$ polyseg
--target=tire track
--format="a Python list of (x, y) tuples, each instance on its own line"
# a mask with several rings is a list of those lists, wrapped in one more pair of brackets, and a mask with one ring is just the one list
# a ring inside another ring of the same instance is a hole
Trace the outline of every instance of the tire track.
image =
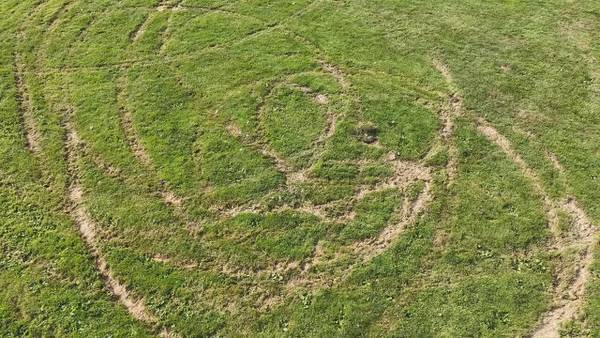
[[(585, 288), (590, 277), (590, 267), (592, 263), (592, 247), (594, 243), (597, 230), (574, 197), (570, 197), (563, 201), (552, 199), (545, 189), (541, 178), (524, 160), (515, 149), (511, 142), (487, 121), (479, 117), (477, 128), (479, 132), (502, 150), (507, 157), (515, 164), (522, 174), (531, 184), (535, 192), (541, 198), (552, 235), (552, 247), (560, 253), (572, 248), (580, 249), (575, 276), (555, 275), (557, 282), (553, 289), (553, 305), (551, 309), (542, 315), (538, 325), (532, 333), (531, 337), (559, 337), (561, 326), (568, 321), (574, 319), (580, 313), (584, 300)], [(448, 105), (440, 112), (443, 125), (440, 133), (444, 142), (451, 147), (450, 151), (454, 154), (454, 159), (448, 163), (448, 168), (456, 174), (457, 147), (451, 143), (454, 127), (453, 120), (457, 117), (466, 115), (466, 111), (462, 104), (463, 100), (454, 84), (454, 80), (450, 69), (438, 60), (434, 60), (434, 66), (443, 77), (453, 93), (449, 97)], [(571, 230), (573, 239), (567, 240), (561, 235), (559, 213), (563, 212), (570, 216), (574, 224)], [(554, 154), (547, 152), (546, 157), (561, 175), (565, 175), (565, 169)]]
[[(327, 141), (333, 137), (336, 131), (337, 122), (344, 117), (332, 112), (328, 109), (327, 114), (326, 125), (322, 134), (315, 142), (315, 146), (320, 150), (312, 156), (311, 164), (307, 168), (299, 170), (294, 170), (292, 166), (268, 144), (263, 128), (259, 128), (264, 140), (258, 150), (262, 155), (271, 159), (278, 170), (285, 175), (287, 184), (289, 185), (305, 181), (309, 172), (313, 170), (316, 162), (315, 159), (321, 155), (326, 145)], [(348, 95), (351, 85), (346, 76), (338, 67), (325, 61), (323, 58), (320, 58), (319, 63), (322, 70), (333, 77), (339, 83), (342, 88), (344, 95)], [(288, 83), (290, 79), (288, 78), (276, 82), (269, 87), (266, 95), (256, 109), (258, 121), (265, 121), (265, 116), (267, 103), (277, 88)], [(321, 104), (327, 104), (328, 98), (322, 95), (317, 95), (314, 100)], [(313, 46), (302, 38), (299, 38), (303, 44)], [(306, 93), (311, 91), (302, 90)], [(291, 75), (291, 77), (295, 76), (296, 74)]]
[(172, 34), (172, 24), (174, 13), (178, 10), (181, 5), (182, 0), (175, 4), (170, 6), (163, 5), (165, 1), (163, 1), (157, 6), (156, 10), (160, 12), (168, 9), (170, 12), (167, 20), (166, 27), (162, 34), (161, 39), (161, 43), (159, 49), (159, 55), (166, 55), (167, 44)]
[(145, 18), (143, 22), (134, 30), (130, 36), (130, 41), (133, 43), (137, 42), (144, 34), (147, 29), (152, 21), (154, 17), (155, 13), (162, 12), (167, 8), (165, 4), (166, 0), (162, 0), (157, 4), (155, 8), (151, 8)]
[(446, 167), (448, 175), (448, 187), (452, 186), (456, 180), (458, 169), (458, 150), (453, 140), (455, 126), (454, 125), (454, 120), (459, 117), (464, 115), (464, 109), (462, 97), (458, 94), (458, 90), (456, 86), (451, 72), (447, 65), (442, 62), (438, 59), (433, 59), (433, 64), (436, 69), (442, 76), (451, 92), (451, 93), (448, 97), (447, 102), (443, 104), (440, 113), (440, 118), (443, 125), (440, 134), (443, 143), (447, 146), (449, 158)]
[[(420, 181), (425, 183), (423, 189), (415, 201), (408, 201), (400, 207), (399, 220), (387, 226), (375, 238), (371, 238), (346, 246), (361, 262), (366, 263), (385, 251), (397, 240), (408, 225), (415, 223), (433, 199), (432, 191), (431, 172), (429, 168), (417, 162), (401, 161), (396, 159), (395, 154), (389, 154), (387, 160), (394, 166), (394, 175), (388, 180), (373, 187), (363, 188), (351, 200), (355, 202), (372, 193), (389, 189), (398, 189), (402, 191), (412, 183)], [(287, 294), (301, 287), (308, 287), (313, 288), (327, 284), (332, 285), (342, 280), (336, 280), (325, 282), (323, 275), (310, 275), (312, 267), (324, 260), (323, 251), (318, 244), (312, 257), (300, 266), (300, 273), (285, 282), (284, 289)], [(333, 76), (341, 86), (345, 95), (351, 95), (354, 101), (360, 102), (348, 78), (340, 68), (327, 62), (318, 46), (292, 31), (288, 30), (299, 41), (315, 51), (319, 56), (319, 63), (323, 71)], [(271, 158), (280, 172), (284, 173), (288, 186), (300, 180), (305, 180), (312, 167), (298, 171), (291, 170), (289, 165), (275, 152), (266, 146), (259, 150), (264, 156)], [(285, 210), (292, 209), (311, 213), (326, 220), (334, 222), (345, 222), (354, 217), (352, 210), (335, 219), (326, 216), (322, 208), (310, 205), (296, 208), (283, 207), (277, 210)], [(269, 295), (262, 300), (260, 305), (261, 309), (265, 310), (280, 303), (285, 296)], [(340, 116), (329, 120), (321, 142), (324, 143), (335, 134), (335, 127)], [(273, 84), (267, 89), (267, 94), (257, 108), (257, 115), (260, 119), (265, 113), (266, 102), (277, 86)], [(289, 264), (289, 266), (277, 266), (260, 272), (270, 274), (277, 272), (284, 274), (298, 268), (297, 264)], [(235, 126), (229, 126), (228, 129), (233, 137), (239, 137), (239, 133)], [(354, 267), (354, 264), (346, 269), (346, 273), (350, 273)], [(335, 257), (327, 262), (336, 261)], [(246, 210), (237, 210), (242, 213)], [(256, 210), (247, 210), (249, 213)]]
[(353, 246), (354, 251), (362, 257), (363, 263), (371, 260), (388, 249), (392, 243), (396, 241), (409, 224), (415, 224), (417, 219), (426, 209), (433, 199), (431, 178), (429, 176), (425, 182), (425, 186), (415, 201), (404, 204), (400, 220), (391, 226), (386, 227), (375, 239), (365, 241), (356, 243)]
[(130, 37), (130, 42), (134, 43), (138, 41), (143, 35), (148, 27), (153, 17), (153, 13), (148, 13), (145, 17), (143, 21), (131, 32)]
[[(299, 74), (290, 74), (269, 82), (266, 93), (256, 108), (256, 114), (259, 125), (258, 129), (260, 140), (249, 142), (243, 137), (240, 129), (233, 123), (226, 124), (226, 129), (230, 135), (270, 160), (279, 172), (284, 175), (286, 188), (289, 188), (295, 184), (305, 182), (316, 164), (316, 159), (324, 153), (326, 144), (335, 134), (338, 121), (343, 118), (343, 114), (334, 113), (328, 108), (326, 112), (327, 117), (326, 124), (322, 133), (314, 143), (311, 150), (315, 150), (311, 157), (310, 165), (302, 169), (295, 168), (271, 146), (267, 138), (265, 128), (261, 125), (265, 119), (267, 104), (276, 89), (286, 86), (297, 89), (310, 96), (320, 105), (325, 105), (329, 103), (329, 98), (322, 94), (315, 93), (309, 88), (292, 84), (292, 79)], [(318, 62), (322, 71), (332, 76), (340, 85), (347, 96), (351, 85), (344, 73), (338, 67), (328, 63), (321, 58)], [(304, 205), (295, 209), (311, 213), (321, 218), (333, 221), (337, 221), (345, 217), (332, 220), (326, 216), (321, 207), (310, 205)], [(255, 212), (261, 208), (251, 208), (237, 207), (220, 213), (227, 217), (233, 217), (244, 212)], [(291, 209), (289, 206), (285, 205), (273, 211), (279, 211)], [(310, 42), (301, 41), (304, 45)]]
[[(134, 155), (146, 169), (156, 175), (156, 171), (150, 155), (141, 142), (141, 138), (134, 125), (134, 118), (127, 102), (126, 91), (128, 67), (124, 67), (122, 74), (117, 81), (116, 87), (117, 89), (117, 101), (121, 115), (121, 120), (122, 128), (130, 148)], [(202, 225), (190, 219), (185, 210), (184, 203), (184, 199), (168, 187), (166, 182), (157, 178), (162, 184), (157, 190), (162, 199), (165, 204), (173, 209), (178, 217), (185, 221), (186, 226), (193, 236), (202, 230)]]
[(15, 51), (14, 58), (14, 74), (17, 93), (16, 99), (17, 99), (19, 106), (19, 112), (27, 147), (32, 153), (38, 154), (41, 150), (40, 145), (40, 134), (36, 125), (33, 99), (32, 99), (28, 85), (25, 79), (25, 65), (20, 54)]
[[(70, 185), (68, 189), (69, 213), (76, 222), (79, 228), (80, 233), (94, 257), (96, 267), (109, 291), (128, 311), (135, 319), (142, 321), (155, 328), (158, 323), (158, 319), (146, 307), (143, 299), (136, 299), (129, 291), (126, 286), (115, 277), (110, 268), (107, 261), (102, 254), (98, 246), (98, 227), (87, 211), (84, 205), (84, 190), (81, 184), (78, 170), (79, 148), (82, 147), (82, 143), (72, 123), (72, 109), (68, 109), (65, 113), (65, 125), (66, 133), (65, 150), (70, 180)], [(159, 330), (162, 337), (175, 337), (178, 336), (165, 327)]]
[(66, 14), (76, 5), (77, 1), (76, 0), (72, 0), (70, 1), (65, 1), (61, 7), (53, 14), (48, 23), (47, 29), (46, 30), (46, 34), (54, 32), (58, 27), (61, 18)]
[(478, 131), (498, 146), (512, 162), (516, 164), (523, 174), (531, 183), (536, 193), (541, 196), (545, 211), (549, 221), (550, 228), (556, 241), (560, 238), (560, 234), (558, 214), (558, 210), (559, 206), (553, 201), (548, 193), (544, 189), (542, 181), (536, 173), (528, 165), (518, 153), (514, 149), (510, 141), (505, 136), (501, 134), (488, 122), (482, 118), (478, 118)]
[[(342, 252), (348, 250), (363, 264), (367, 264), (375, 258), (386, 251), (397, 241), (408, 226), (415, 224), (429, 206), (434, 197), (432, 191), (432, 184), (429, 175), (424, 182), (424, 188), (414, 201), (406, 198), (400, 209), (399, 215), (399, 219), (381, 230), (376, 238), (369, 238), (349, 245), (337, 251)], [(318, 244), (314, 253), (310, 260), (304, 263), (301, 268), (300, 273), (296, 276), (287, 280), (284, 286), (285, 293), (290, 293), (300, 288), (316, 288), (324, 286), (331, 287), (344, 281), (345, 277), (340, 277), (332, 279), (325, 278), (322, 273), (314, 275), (310, 273), (313, 267), (324, 262), (324, 252)], [(275, 296), (263, 300), (262, 309), (269, 308), (276, 304), (279, 304), (284, 298)], [(349, 276), (358, 264), (353, 264), (343, 269), (345, 270), (337, 275), (345, 276)], [(339, 260), (339, 257), (335, 257), (327, 261), (329, 263)]]
[[(560, 338), (560, 330), (563, 324), (576, 318), (582, 309), (587, 283), (591, 276), (590, 269), (593, 261), (592, 250), (597, 230), (583, 209), (579, 205), (575, 198), (571, 197), (561, 202), (552, 200), (543, 187), (541, 180), (514, 149), (510, 141), (485, 120), (480, 117), (478, 129), (481, 133), (498, 146), (512, 162), (516, 164), (523, 174), (532, 184), (536, 193), (542, 196), (543, 205), (546, 210), (553, 236), (554, 248), (560, 252), (564, 252), (570, 248), (578, 248), (582, 250), (578, 259), (575, 279), (560, 275), (556, 276), (558, 283), (554, 288), (553, 305), (549, 311), (543, 314), (537, 327), (531, 335), (536, 338)], [(571, 230), (574, 234), (574, 238), (570, 240), (561, 239), (558, 215), (559, 210), (566, 212), (573, 221), (574, 225)], [(549, 161), (556, 162), (557, 168), (563, 168), (555, 157), (549, 157)]]
[(577, 269), (575, 276), (571, 281), (563, 280), (559, 277), (559, 284), (554, 290), (561, 290), (561, 285), (565, 291), (555, 295), (553, 308), (542, 316), (539, 326), (534, 332), (532, 337), (537, 338), (556, 338), (560, 337), (560, 330), (563, 324), (578, 317), (584, 305), (586, 286), (591, 278), (590, 268), (593, 263), (592, 251), (595, 239), (596, 231), (595, 226), (591, 223), (584, 210), (579, 207), (575, 199), (570, 198), (562, 206), (563, 210), (567, 212), (573, 220), (577, 238), (571, 245), (581, 249)]

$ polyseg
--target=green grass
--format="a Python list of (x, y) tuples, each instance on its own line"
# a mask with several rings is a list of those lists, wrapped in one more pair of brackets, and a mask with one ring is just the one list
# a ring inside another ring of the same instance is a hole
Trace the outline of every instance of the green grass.
[[(507, 138), (553, 200), (574, 197), (594, 224), (600, 224), (600, 6), (592, 1), (373, 1), (159, 0), (95, 1), (63, 0), (7, 0), (0, 3), (0, 289), (0, 336), (153, 336), (166, 326), (183, 336), (331, 336), (464, 337), (528, 336), (552, 305), (553, 281), (562, 261), (554, 246), (542, 197), (516, 163), (477, 129), (477, 119), (483, 117)], [(98, 226), (97, 245), (115, 277), (157, 318), (156, 324), (136, 320), (110, 291), (79, 231), (69, 198), (69, 187), (77, 177), (84, 190), (83, 206)], [(561, 327), (564, 336), (600, 336), (600, 252), (594, 239), (594, 260), (581, 314)], [(391, 241), (382, 243), (379, 235), (403, 221), (402, 205), (417, 200), (428, 187), (422, 177), (396, 186), (394, 164), (401, 161), (429, 171), (432, 197), (421, 214), (406, 224)], [(449, 140), (440, 137), (450, 96), (461, 96), (464, 109)], [(82, 143), (75, 167), (70, 169), (66, 142), (70, 120)], [(34, 124), (40, 150), (27, 149), (28, 117)], [(573, 230), (568, 214), (561, 213), (560, 232), (566, 234)], [(446, 65), (453, 79), (452, 84), (436, 69), (434, 59)], [(374, 258), (359, 248), (374, 250), (375, 242), (385, 246)], [(131, 138), (135, 138), (149, 160), (140, 159)], [(453, 182), (449, 173), (453, 155), (458, 168)], [(556, 169), (547, 153), (554, 154), (564, 169)], [(31, 112), (26, 112), (22, 90), (31, 101)], [(164, 199), (165, 191), (179, 197), (178, 203)], [(17, 60), (22, 60), (24, 73), (17, 73)]]

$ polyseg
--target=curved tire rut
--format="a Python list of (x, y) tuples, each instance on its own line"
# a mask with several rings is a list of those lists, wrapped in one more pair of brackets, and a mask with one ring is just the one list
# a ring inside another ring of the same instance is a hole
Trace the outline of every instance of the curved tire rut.
[[(592, 250), (596, 239), (597, 229), (574, 197), (570, 197), (563, 201), (553, 199), (546, 191), (541, 178), (525, 161), (519, 154), (511, 142), (486, 120), (480, 117), (477, 121), (477, 130), (496, 146), (500, 148), (507, 158), (515, 164), (522, 174), (531, 184), (535, 192), (541, 198), (552, 235), (552, 248), (558, 252), (563, 252), (572, 248), (579, 249), (580, 253), (577, 262), (576, 272), (574, 276), (567, 276), (559, 275), (555, 276), (557, 282), (553, 289), (553, 306), (541, 316), (537, 326), (532, 331), (530, 336), (540, 338), (560, 338), (560, 330), (563, 324), (576, 318), (582, 311), (586, 286), (591, 276), (590, 269), (593, 261)], [(432, 63), (445, 80), (449, 88), (452, 92), (449, 97), (449, 105), (443, 108), (440, 115), (443, 124), (441, 132), (442, 140), (448, 145), (451, 157), (447, 167), (449, 172), (450, 186), (456, 172), (457, 150), (456, 146), (452, 144), (451, 139), (454, 127), (453, 119), (467, 114), (462, 104), (463, 100), (459, 94), (449, 67), (435, 58)], [(567, 240), (561, 233), (559, 212), (565, 212), (572, 220), (571, 238)], [(565, 169), (554, 154), (547, 152), (546, 157), (561, 175), (565, 175)]]
[[(554, 288), (553, 303), (552, 308), (542, 316), (537, 327), (530, 336), (538, 338), (549, 338), (560, 337), (560, 328), (566, 323), (577, 318), (583, 307), (586, 286), (591, 276), (590, 269), (593, 261), (592, 250), (597, 230), (583, 209), (579, 205), (575, 198), (571, 197), (564, 201), (554, 201), (545, 190), (539, 176), (533, 171), (516, 151), (511, 142), (488, 122), (480, 117), (478, 131), (498, 146), (512, 162), (516, 164), (526, 178), (531, 182), (534, 189), (541, 197), (546, 211), (553, 237), (553, 246), (558, 252), (563, 252), (570, 248), (578, 248), (582, 250), (577, 260), (577, 270), (574, 278), (560, 275), (556, 276), (557, 284)], [(569, 215), (573, 222), (573, 239), (567, 240), (563, 239), (560, 233), (558, 214), (560, 210)], [(549, 156), (548, 160), (555, 164), (556, 168), (562, 168), (555, 156)]]
[[(80, 182), (77, 163), (79, 156), (79, 152), (78, 148), (81, 147), (81, 142), (70, 119), (67, 115), (65, 124), (66, 132), (66, 142), (65, 147), (70, 183), (68, 190), (69, 209), (68, 211), (71, 216), (76, 222), (82, 237), (90, 250), (95, 262), (96, 267), (100, 274), (107, 288), (110, 292), (127, 310), (133, 318), (144, 322), (154, 328), (158, 323), (158, 318), (148, 310), (143, 299), (138, 299), (130, 293), (126, 286), (119, 281), (112, 272), (106, 259), (100, 250), (98, 244), (98, 228), (94, 221), (88, 213), (84, 205), (84, 198), (83, 194), (84, 190)], [(161, 337), (177, 337), (178, 335), (172, 332), (164, 326), (158, 330)], [(73, 111), (69, 110), (66, 114), (71, 115)]]
[[(126, 73), (129, 68), (124, 66), (123, 74), (116, 83), (117, 91), (117, 101), (121, 115), (122, 128), (130, 148), (133, 154), (145, 168), (155, 174), (156, 172), (151, 157), (142, 143), (141, 138), (134, 125), (134, 117), (127, 103), (126, 92), (126, 86), (127, 78)], [(168, 187), (166, 183), (157, 188), (158, 193), (165, 204), (173, 209), (178, 217), (184, 220), (189, 231), (194, 234), (201, 230), (201, 225), (190, 219), (185, 211), (184, 203), (184, 199)]]

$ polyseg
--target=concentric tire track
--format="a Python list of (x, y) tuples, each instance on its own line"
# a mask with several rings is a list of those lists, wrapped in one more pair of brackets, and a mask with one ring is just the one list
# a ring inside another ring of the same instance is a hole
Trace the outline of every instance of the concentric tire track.
[[(80, 140), (72, 123), (72, 109), (68, 109), (65, 113), (65, 127), (67, 135), (65, 147), (69, 174), (70, 178), (69, 195), (70, 206), (68, 211), (78, 225), (80, 233), (88, 246), (95, 260), (96, 266), (106, 286), (114, 297), (124, 306), (133, 317), (148, 324), (154, 328), (157, 324), (158, 320), (146, 307), (143, 299), (136, 299), (128, 290), (125, 285), (118, 280), (111, 271), (107, 261), (102, 254), (98, 245), (98, 228), (94, 221), (87, 212), (84, 205), (84, 190), (79, 180), (78, 167), (79, 149), (82, 145)], [(176, 337), (179, 336), (165, 327), (158, 329), (162, 337)]]
[[(352, 200), (355, 202), (372, 193), (389, 189), (396, 189), (403, 191), (414, 182), (424, 182), (424, 187), (415, 201), (407, 201), (395, 212), (399, 219), (386, 226), (377, 237), (354, 243), (348, 249), (359, 261), (366, 263), (385, 251), (398, 240), (402, 233), (409, 225), (414, 224), (425, 211), (433, 199), (432, 188), (432, 177), (430, 168), (418, 162), (405, 161), (397, 160), (394, 154), (390, 154), (386, 160), (394, 169), (394, 173), (391, 178), (373, 187), (362, 188)], [(330, 287), (344, 281), (340, 278), (332, 280), (326, 276), (311, 274), (312, 267), (325, 262), (318, 244), (312, 257), (302, 263), (299, 274), (285, 281), (285, 293), (291, 293), (300, 288), (309, 288)], [(323, 52), (320, 48), (294, 32), (290, 31), (296, 38), (308, 47), (314, 50), (318, 57), (321, 70), (335, 78), (342, 88), (344, 94), (357, 102), (362, 112), (362, 104), (348, 77), (339, 67), (328, 62)], [(297, 171), (291, 170), (285, 159), (280, 156), (267, 144), (258, 150), (265, 156), (271, 159), (280, 172), (286, 176), (286, 181), (289, 185), (305, 179), (313, 168), (313, 164), (304, 170)], [(353, 218), (353, 212), (349, 212), (336, 218), (329, 218), (318, 207), (307, 205), (293, 210), (303, 211), (314, 214), (319, 217), (331, 222), (344, 222)], [(324, 147), (326, 143), (335, 133), (335, 124), (345, 116), (336, 114), (336, 118), (328, 118), (329, 122), (320, 140), (319, 146)], [(285, 297), (274, 296), (263, 299), (261, 306), (263, 310), (268, 309), (281, 303)], [(274, 84), (270, 88), (266, 96), (257, 108), (257, 114), (259, 118), (265, 114), (265, 103), (271, 92), (278, 86)], [(296, 267), (293, 265), (285, 267), (277, 266), (261, 271), (260, 273), (288, 272)], [(255, 209), (236, 208), (225, 212), (230, 218), (242, 212), (256, 213)], [(344, 271), (344, 275), (349, 275), (355, 267), (351, 266)], [(442, 140), (448, 141), (452, 134), (452, 128)], [(232, 136), (236, 137), (235, 128), (230, 128)], [(284, 207), (280, 210), (290, 209)]]
[[(127, 102), (126, 92), (127, 80), (127, 72), (130, 67), (123, 67), (122, 74), (117, 83), (117, 101), (121, 115), (122, 128), (132, 153), (144, 167), (156, 177), (156, 181), (165, 182), (159, 179), (150, 155), (142, 143), (140, 136), (136, 130), (134, 123), (134, 118)], [(191, 220), (185, 210), (184, 199), (169, 187), (168, 182), (154, 188), (161, 198), (164, 204), (172, 208), (176, 215), (181, 219), (185, 220), (187, 228), (193, 236), (201, 230), (202, 226), (195, 221)]]
[[(485, 119), (479, 117), (477, 129), (480, 133), (501, 149), (504, 153), (517, 167), (525, 178), (529, 180), (534, 190), (541, 198), (553, 237), (552, 242), (553, 249), (559, 252), (564, 252), (571, 248), (579, 249), (580, 253), (577, 259), (577, 269), (574, 277), (559, 275), (555, 276), (557, 283), (553, 289), (553, 304), (550, 310), (542, 315), (538, 325), (531, 334), (532, 337), (543, 338), (559, 338), (561, 326), (570, 320), (574, 320), (581, 313), (584, 300), (585, 289), (590, 276), (590, 268), (593, 261), (592, 250), (596, 239), (597, 229), (573, 196), (561, 201), (552, 199), (545, 189), (540, 177), (525, 161), (518, 153), (510, 141)], [(452, 92), (449, 97), (450, 110), (442, 110), (441, 118), (443, 122), (441, 136), (449, 146), (451, 158), (448, 164), (448, 171), (451, 185), (456, 173), (457, 153), (456, 146), (451, 143), (451, 136), (454, 128), (453, 121), (456, 117), (465, 116), (466, 112), (462, 104), (463, 100), (459, 94), (449, 67), (438, 60), (434, 60), (434, 65), (443, 76)], [(559, 211), (565, 212), (573, 220), (572, 238), (567, 240), (561, 236)], [(561, 175), (565, 174), (565, 169), (554, 154), (546, 152), (547, 158)]]
[[(97, 244), (97, 227), (83, 206), (83, 189), (79, 182), (77, 171), (78, 148), (81, 144), (69, 116), (66, 120), (67, 138), (66, 150), (70, 173), (72, 180), (69, 190), (69, 198), (71, 205), (71, 213), (78, 224), (83, 237), (96, 260), (97, 268), (111, 291), (128, 310), (133, 317), (153, 325), (157, 323), (157, 318), (149, 312), (142, 299), (135, 299), (127, 290), (113, 275)], [(356, 243), (352, 246), (352, 250), (363, 262), (367, 262), (383, 252), (398, 238), (407, 226), (416, 222), (419, 215), (423, 213), (432, 199), (431, 188), (431, 175), (429, 169), (417, 163), (398, 161), (392, 158), (391, 162), (397, 170), (391, 180), (375, 187), (374, 191), (390, 188), (405, 189), (407, 182), (424, 181), (425, 185), (423, 190), (415, 201), (405, 203), (401, 209), (399, 221), (384, 228), (376, 238)], [(152, 166), (150, 157), (144, 148), (135, 130), (132, 114), (127, 108), (124, 90), (125, 77), (123, 77), (119, 97), (122, 106), (123, 124), (130, 145), (135, 156), (147, 167)], [(317, 251), (310, 261), (304, 264), (302, 275), (287, 282), (288, 287), (293, 288), (315, 284), (314, 277), (307, 273), (313, 265), (321, 259)], [(324, 70), (334, 76), (345, 91), (351, 91), (351, 85), (347, 77), (338, 67), (328, 63), (323, 59), (321, 63)], [(182, 199), (167, 190), (162, 197), (168, 204), (180, 207)], [(452, 133), (451, 115), (444, 119), (444, 127), (442, 135), (443, 141), (448, 141)], [(335, 125), (338, 119), (332, 117), (322, 139), (323, 144), (335, 133)], [(267, 150), (263, 153), (274, 160), (280, 170), (287, 172), (288, 168), (284, 161)], [(140, 27), (133, 40), (137, 40), (144, 30)], [(163, 335), (171, 335), (168, 330), (162, 329)], [(112, 66), (131, 65), (136, 64), (132, 62)], [(321, 54), (317, 45), (310, 45)], [(453, 113), (458, 113), (460, 108), (454, 107)], [(306, 43), (305, 39), (294, 33), (301, 40)], [(410, 172), (417, 172), (417, 175), (411, 176)], [(298, 173), (287, 173), (291, 176)], [(445, 75), (445, 71), (440, 72)]]
[[(67, 108), (63, 113), (65, 122), (66, 138), (64, 147), (70, 184), (68, 188), (68, 206), (66, 211), (78, 225), (78, 229), (83, 239), (87, 245), (95, 261), (96, 267), (109, 292), (126, 308), (133, 318), (145, 322), (155, 329), (158, 324), (157, 318), (146, 308), (143, 299), (136, 299), (120, 281), (115, 277), (100, 250), (98, 244), (97, 226), (84, 207), (83, 188), (80, 183), (77, 165), (81, 143), (72, 123), (73, 110)], [(40, 141), (40, 134), (37, 128), (34, 115), (34, 105), (25, 76), (25, 64), (20, 54), (15, 51), (14, 58), (14, 65), (15, 83), (17, 91), (17, 99), (28, 149), (35, 155), (40, 155), (41, 150)], [(75, 1), (64, 4), (53, 16), (46, 31), (51, 32), (55, 29), (55, 25), (63, 14), (74, 5)], [(164, 327), (157, 330), (161, 337), (177, 337), (178, 335)], [(17, 37), (21, 39), (25, 39), (22, 31)], [(36, 7), (36, 11), (40, 8), (43, 2)]]
[[(555, 276), (558, 282), (554, 289), (553, 304), (551, 309), (541, 317), (539, 326), (532, 332), (532, 337), (545, 338), (560, 337), (560, 330), (563, 324), (576, 318), (581, 311), (584, 300), (585, 289), (590, 276), (590, 269), (592, 262), (592, 247), (594, 243), (597, 229), (591, 222), (589, 218), (573, 196), (564, 201), (554, 201), (545, 190), (538, 175), (532, 170), (516, 151), (508, 139), (497, 131), (489, 122), (480, 117), (478, 130), (491, 141), (497, 145), (531, 183), (537, 193), (541, 196), (548, 218), (550, 228), (553, 234), (553, 247), (560, 252), (564, 252), (570, 248), (581, 248), (581, 253), (577, 260), (577, 269), (575, 278), (571, 279), (561, 275)], [(558, 214), (559, 210), (566, 212), (572, 219), (574, 223), (574, 239), (569, 241), (562, 239), (560, 234)], [(550, 157), (549, 161), (558, 161)], [(566, 289), (566, 293), (559, 292)]]

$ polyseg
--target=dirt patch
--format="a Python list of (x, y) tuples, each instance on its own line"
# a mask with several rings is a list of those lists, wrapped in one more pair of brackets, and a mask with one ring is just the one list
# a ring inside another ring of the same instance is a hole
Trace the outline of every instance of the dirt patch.
[(221, 210), (211, 210), (217, 212), (222, 216), (228, 218), (233, 218), (245, 213), (258, 213), (263, 212), (263, 209), (261, 205), (255, 204), (253, 205), (245, 206), (247, 205), (233, 207), (229, 208), (225, 208)]
[(36, 125), (34, 114), (34, 104), (32, 98), (29, 93), (29, 89), (25, 79), (25, 66), (21, 57), (18, 53), (14, 53), (15, 61), (14, 65), (15, 69), (15, 81), (17, 92), (17, 100), (19, 104), (19, 110), (21, 122), (23, 128), (28, 149), (34, 153), (39, 153), (40, 149), (40, 135)]
[(329, 100), (327, 96), (323, 94), (318, 94), (315, 96), (315, 100), (318, 104), (325, 105), (329, 103)]
[(166, 256), (162, 255), (155, 255), (152, 259), (153, 261), (164, 264), (172, 265), (176, 267), (188, 270), (190, 270), (194, 269), (198, 267), (198, 263), (191, 261), (176, 261)]
[(433, 58), (433, 63), (435, 67), (440, 73), (448, 84), (454, 84), (454, 79), (452, 73), (449, 68), (445, 63), (438, 59)]
[(243, 134), (241, 130), (237, 124), (233, 123), (230, 123), (226, 125), (226, 129), (230, 135), (234, 137), (235, 138), (240, 138), (242, 135)]
[(583, 209), (579, 207), (577, 201), (573, 198), (569, 198), (563, 205), (563, 209), (573, 218), (575, 225), (575, 232), (578, 236), (577, 242), (581, 244), (589, 245), (593, 245), (594, 239), (597, 229), (592, 223), (587, 215)]
[(431, 181), (431, 173), (430, 169), (415, 162), (396, 160), (395, 156), (392, 152), (388, 157), (388, 161), (390, 161), (394, 169), (394, 174), (388, 179), (373, 186), (367, 186), (360, 188), (355, 197), (355, 200), (360, 200), (370, 194), (391, 189), (395, 189), (402, 190), (411, 184), (420, 181)]
[(173, 192), (169, 190), (163, 190), (161, 193), (162, 198), (165, 203), (172, 206), (179, 208), (183, 205), (183, 200)]
[(293, 172), (288, 174), (286, 178), (287, 183), (290, 184), (296, 184), (304, 182), (307, 180), (307, 172), (305, 171), (296, 171), (298, 172)]

